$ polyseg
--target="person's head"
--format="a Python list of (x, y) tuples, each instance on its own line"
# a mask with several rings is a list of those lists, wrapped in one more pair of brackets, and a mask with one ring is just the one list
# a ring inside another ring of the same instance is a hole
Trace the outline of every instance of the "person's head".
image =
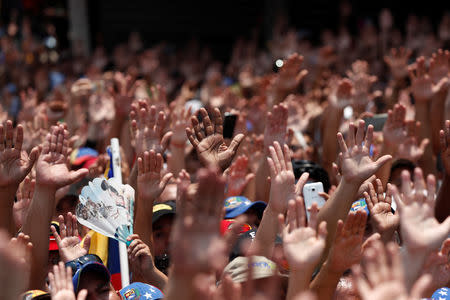
[(322, 182), (325, 193), (326, 192), (327, 194), (331, 186), (328, 174), (325, 169), (324, 169), (319, 165), (311, 161), (303, 160), (296, 160), (292, 161), (295, 178), (297, 181), (303, 173), (308, 172), (309, 176), (308, 182)]
[(395, 185), (396, 187), (400, 189), (401, 187), (402, 180), (401, 179), (401, 174), (403, 170), (406, 170), (410, 172), (412, 178), (414, 175), (414, 170), (416, 166), (414, 163), (408, 160), (404, 159), (400, 159), (398, 160), (397, 160), (392, 164), (389, 181), (390, 183)]
[(88, 291), (87, 300), (120, 300), (121, 298), (115, 291), (110, 281), (111, 277), (109, 272), (106, 267), (102, 264), (98, 262), (89, 262), (80, 267), (74, 275), (73, 280), (74, 290), (76, 294), (83, 289), (85, 289)]
[(167, 267), (168, 267), (170, 234), (171, 234), (173, 222), (174, 222), (176, 211), (176, 205), (175, 201), (168, 201), (164, 203), (158, 203), (154, 205), (153, 210), (152, 225), (153, 243), (154, 249), (155, 263), (157, 267), (160, 271), (165, 272)]
[(253, 202), (243, 196), (233, 196), (235, 197), (230, 197), (225, 200), (224, 206), (226, 210), (225, 218), (228, 219), (236, 218), (238, 216), (244, 214), (247, 216), (247, 223), (253, 228), (257, 228), (261, 222), (263, 212), (266, 206), (266, 202), (258, 201)]

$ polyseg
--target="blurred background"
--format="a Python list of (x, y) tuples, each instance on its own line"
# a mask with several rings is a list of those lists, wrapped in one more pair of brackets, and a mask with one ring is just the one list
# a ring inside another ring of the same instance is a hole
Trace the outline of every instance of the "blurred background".
[[(378, 26), (380, 11), (384, 8), (389, 8), (393, 16), (394, 27), (404, 30), (407, 19), (412, 15), (417, 16), (422, 26), (431, 26), (432, 30), (436, 29), (444, 14), (449, 12), (450, 1), (363, 1), (352, 0), (344, 1), (320, 0), (309, 1), (287, 0), (266, 0), (192, 1), (172, 0), (168, 1), (140, 0), (127, 1), (111, 0), (4, 0), (0, 2), (1, 10), (1, 34), (15, 28), (8, 28), (8, 24), (21, 24), (24, 18), (28, 18), (34, 33), (45, 39), (51, 36), (55, 37), (58, 49), (69, 49), (91, 53), (96, 45), (103, 45), (107, 51), (111, 51), (113, 47), (128, 40), (131, 32), (140, 32), (144, 48), (151, 46), (157, 42), (166, 41), (175, 46), (180, 46), (189, 41), (195, 40), (209, 45), (216, 58), (226, 60), (236, 39), (240, 37), (247, 38), (257, 38), (261, 46), (271, 38), (272, 29), (280, 19), (297, 29), (298, 38), (305, 38), (316, 44), (321, 41), (323, 30), (328, 29), (337, 34), (340, 27), (345, 26), (353, 34), (359, 31), (362, 26), (368, 23)], [(52, 45), (53, 39), (48, 41)]]

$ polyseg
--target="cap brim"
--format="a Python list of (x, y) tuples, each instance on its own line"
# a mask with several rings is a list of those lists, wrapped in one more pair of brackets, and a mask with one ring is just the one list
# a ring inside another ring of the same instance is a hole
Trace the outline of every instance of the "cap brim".
[(90, 262), (85, 264), (74, 274), (73, 279), (72, 279), (75, 292), (77, 292), (79, 287), (80, 280), (83, 275), (91, 271), (99, 271), (104, 274), (106, 280), (110, 282), (111, 276), (107, 268), (102, 264), (98, 262)]
[(231, 210), (225, 214), (225, 218), (234, 218), (244, 213), (251, 208), (255, 208), (261, 215), (267, 205), (265, 202), (261, 201), (255, 201), (250, 204), (246, 205), (242, 205), (235, 208)]
[(152, 220), (152, 224), (153, 224), (161, 218), (168, 215), (175, 215), (176, 213), (175, 211), (171, 210), (163, 210), (153, 213)]

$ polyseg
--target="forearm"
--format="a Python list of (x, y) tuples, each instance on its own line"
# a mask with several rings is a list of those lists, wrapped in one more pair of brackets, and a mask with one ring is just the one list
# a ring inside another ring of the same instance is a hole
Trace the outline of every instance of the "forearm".
[(326, 240), (326, 246), (322, 256), (324, 260), (328, 255), (331, 246), (335, 238), (336, 231), (338, 220), (342, 220), (345, 222), (346, 219), (351, 206), (355, 199), (354, 198), (357, 193), (359, 188), (359, 184), (349, 183), (342, 179), (335, 192), (320, 210), (318, 214), (318, 220), (317, 224), (319, 224), (323, 221), (327, 221), (327, 230), (328, 234)]
[(329, 174), (332, 174), (332, 163), (336, 160), (338, 143), (337, 145), (336, 140), (336, 135), (339, 129), (342, 117), (342, 110), (340, 109), (329, 106), (324, 112), (322, 116), (323, 120), (322, 141), (322, 164)]
[(160, 271), (153, 265), (151, 269), (143, 274), (143, 276), (136, 276), (135, 280), (133, 281), (137, 282), (141, 282), (150, 284), (154, 286), (155, 286), (161, 290), (165, 289), (168, 282), (168, 278), (165, 274)]
[[(430, 138), (432, 135), (431, 129), (430, 112), (430, 108), (427, 102), (417, 102), (416, 105), (416, 120), (420, 121), (421, 125), (419, 135), (419, 139), (421, 140), (425, 138)], [(418, 163), (423, 170), (424, 174), (436, 173), (435, 165), (433, 162), (433, 155), (431, 147), (427, 147), (423, 155)]]
[(194, 299), (193, 282), (193, 276), (183, 276), (172, 271), (169, 275), (168, 283), (164, 292), (166, 300), (174, 300), (183, 299), (187, 300)]
[(411, 290), (412, 287), (421, 274), (428, 253), (421, 252), (419, 253), (411, 253), (404, 245), (401, 250), (402, 259), (405, 277), (404, 279), (407, 290)]
[(270, 259), (273, 253), (275, 243), (275, 239), (278, 232), (278, 214), (272, 210), (269, 203), (264, 212), (262, 219), (254, 240), (251, 245), (249, 251), (255, 255), (259, 255), (264, 256)]
[(342, 276), (342, 272), (338, 272), (330, 270), (328, 261), (323, 264), (323, 265), (319, 272), (310, 285), (310, 289), (317, 294), (319, 300), (327, 300), (332, 299), (341, 276)]
[[(392, 158), (382, 166), (380, 168), (375, 174), (377, 178), (381, 180), (383, 188), (386, 189), (386, 187), (390, 177), (391, 169), (393, 162)], [(384, 144), (383, 144), (379, 157), (380, 157), (384, 155), (390, 155), (394, 158), (395, 151), (393, 147), (389, 147), (388, 145)]]
[(435, 215), (436, 219), (440, 222), (442, 222), (448, 217), (450, 210), (450, 201), (448, 201), (450, 193), (450, 174), (445, 174), (444, 178), (436, 199), (435, 211)]
[(168, 160), (168, 166), (169, 172), (170, 172), (175, 175), (173, 176), (178, 176), (179, 172), (184, 169), (186, 169), (185, 162), (185, 156), (184, 149), (185, 151), (185, 146), (181, 144), (174, 144), (173, 141), (170, 145), (170, 149), (171, 155), (170, 160)]
[(260, 162), (256, 172), (255, 177), (256, 192), (255, 194), (256, 198), (255, 200), (259, 201), (263, 201), (267, 203), (268, 203), (269, 199), (270, 191), (270, 185), (267, 184), (267, 179), (269, 176), (269, 170), (267, 161), (266, 156), (263, 156)]
[(440, 138), (439, 133), (441, 128), (443, 128), (444, 122), (445, 103), (446, 97), (446, 93), (441, 94), (437, 94), (431, 103), (430, 108), (430, 115), (429, 115), (431, 135), (431, 140), (432, 150), (434, 155), (438, 155), (440, 151)]
[(53, 215), (55, 204), (55, 195), (56, 189), (40, 186), (37, 182), (33, 198), (31, 202), (27, 217), (24, 221), (23, 232), (30, 236), (30, 240), (34, 246), (32, 250), (32, 259), (30, 285), (29, 289), (43, 289), (45, 285), (45, 281), (48, 261), (49, 237), (49, 231), (51, 219)]
[(289, 276), (289, 280), (287, 293), (286, 300), (292, 300), (301, 293), (309, 289), (310, 280), (314, 270), (314, 266), (308, 266), (301, 270), (291, 270)]
[(151, 223), (153, 212), (153, 200), (149, 199), (143, 199), (138, 196), (138, 200), (137, 202), (139, 205), (137, 210), (136, 208), (136, 215), (134, 225), (134, 229), (135, 233), (139, 235), (142, 241), (149, 246), (151, 253), (154, 253), (153, 245), (152, 230), (152, 221)]
[(14, 221), (12, 216), (13, 214), (12, 208), (13, 208), (15, 194), (17, 190), (17, 187), (8, 187), (6, 188), (0, 188), (0, 229), (4, 229), (14, 236), (15, 232), (15, 226)]

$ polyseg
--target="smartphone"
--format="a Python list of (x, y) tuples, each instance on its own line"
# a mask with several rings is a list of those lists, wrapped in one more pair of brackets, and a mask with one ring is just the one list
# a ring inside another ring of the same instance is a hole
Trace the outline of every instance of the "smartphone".
[(368, 126), (369, 125), (373, 125), (374, 129), (374, 131), (382, 131), (385, 123), (387, 119), (387, 114), (377, 114), (370, 118), (364, 118), (366, 130)]
[(305, 206), (306, 211), (308, 220), (309, 220), (309, 214), (308, 209), (313, 203), (317, 203), (318, 204), (318, 208), (321, 208), (325, 203), (325, 199), (321, 196), (318, 194), (324, 192), (324, 190), (322, 182), (315, 182), (313, 183), (308, 183), (304, 185), (303, 190), (303, 194)]
[(237, 119), (237, 115), (229, 113), (225, 113), (224, 115), (223, 130), (223, 137), (231, 139), (233, 136), (236, 123)]

